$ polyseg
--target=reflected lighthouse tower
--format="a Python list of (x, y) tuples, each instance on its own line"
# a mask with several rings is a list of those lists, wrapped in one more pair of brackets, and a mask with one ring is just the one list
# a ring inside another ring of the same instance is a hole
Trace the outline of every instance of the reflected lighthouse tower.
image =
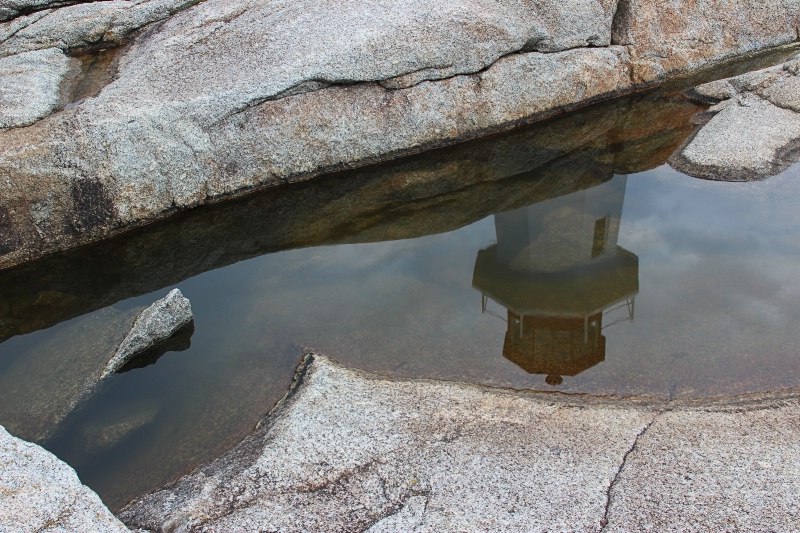
[(482, 308), (485, 312), (490, 299), (506, 308), (508, 325), (502, 355), (530, 373), (547, 375), (546, 382), (554, 386), (563, 382), (563, 376), (574, 376), (605, 360), (604, 316), (613, 311), (621, 311), (627, 320), (633, 320), (635, 296), (638, 292), (638, 257), (617, 245), (627, 179), (627, 175), (617, 175), (603, 184), (512, 211), (494, 215), (498, 243), (478, 252), (472, 285), (482, 293)]

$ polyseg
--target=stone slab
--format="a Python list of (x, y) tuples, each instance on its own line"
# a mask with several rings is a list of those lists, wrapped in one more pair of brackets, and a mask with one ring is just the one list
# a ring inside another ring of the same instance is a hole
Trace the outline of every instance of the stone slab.
[(712, 116), (702, 127), (699, 132), (670, 158), (670, 164), (678, 170), (699, 178), (727, 181), (748, 181), (765, 179), (783, 172), (800, 158), (800, 59), (794, 58), (780, 65), (699, 86), (689, 92), (690, 97), (717, 104), (708, 111)]
[(101, 379), (119, 370), (134, 357), (148, 349), (165, 341), (175, 334), (181, 328), (193, 320), (191, 305), (188, 299), (184, 297), (179, 289), (173, 289), (164, 297), (150, 305), (139, 314), (114, 354), (109, 360), (101, 374)]
[(800, 531), (800, 396), (796, 394), (769, 394), (711, 403), (688, 402), (660, 415), (638, 440), (635, 449), (628, 457), (610, 495), (607, 532), (647, 531), (672, 532), (728, 531)]
[(421, 381), (394, 381), (342, 367), (326, 357), (314, 355), (295, 394), (282, 404), (254, 435), (216, 461), (163, 490), (141, 499), (119, 515), (127, 524), (159, 531), (362, 531), (372, 527), (372, 531), (597, 531), (604, 515), (608, 489), (626, 453), (657, 412), (657, 406), (634, 402), (618, 405), (609, 401), (488, 389), (464, 384)]

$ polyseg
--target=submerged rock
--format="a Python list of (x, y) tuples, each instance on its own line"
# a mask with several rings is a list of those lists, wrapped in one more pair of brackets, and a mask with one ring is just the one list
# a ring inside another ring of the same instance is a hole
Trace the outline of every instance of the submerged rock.
[(123, 407), (107, 410), (102, 414), (102, 420), (95, 420), (83, 427), (84, 447), (85, 454), (93, 454), (104, 451), (118, 444), (139, 430), (153, 423), (161, 407), (157, 401), (145, 399)]
[(133, 357), (158, 344), (165, 341), (183, 327), (193, 320), (193, 316), (189, 300), (185, 298), (179, 289), (173, 289), (169, 294), (142, 311), (137, 317), (131, 328), (106, 366), (101, 374), (101, 378), (108, 376), (126, 365)]
[(0, 374), (0, 411), (3, 415), (2, 423), (17, 436), (31, 441), (42, 442), (54, 433), (57, 427), (97, 386), (104, 368), (131, 327), (141, 308), (121, 311), (111, 308), (106, 308), (75, 320), (57, 329), (42, 342), (36, 343), (18, 355), (9, 367)]
[(167, 339), (191, 319), (191, 309), (188, 301), (176, 290), (144, 310), (140, 307), (124, 311), (106, 308), (78, 319), (71, 323), (60, 327), (41, 344), (36, 344), (16, 357), (7, 369), (0, 373), (0, 411), (3, 415), (2, 423), (16, 434), (28, 440), (41, 442), (52, 436), (62, 421), (95, 391), (101, 381), (142, 351)]
[(697, 87), (690, 92), (693, 97), (711, 102), (720, 102), (709, 110), (714, 115), (691, 140), (670, 159), (670, 164), (678, 170), (700, 178), (728, 181), (746, 181), (763, 179), (779, 174), (800, 159), (800, 57), (778, 66)]
[(0, 129), (27, 126), (48, 115), (60, 107), (62, 96), (62, 84), (73, 66), (73, 62), (58, 49), (51, 48), (0, 58), (0, 113)]
[(103, 504), (98, 496), (81, 482), (73, 469), (39, 446), (14, 437), (0, 425), (0, 517), (0, 531), (24, 533), (69, 532), (87, 532), (120, 533), (129, 531)]

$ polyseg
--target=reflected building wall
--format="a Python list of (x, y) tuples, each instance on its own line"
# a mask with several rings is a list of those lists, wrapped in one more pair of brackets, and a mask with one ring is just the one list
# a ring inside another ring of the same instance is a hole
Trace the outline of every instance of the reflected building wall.
[(606, 183), (512, 211), (495, 215), (497, 244), (478, 252), (472, 285), (481, 291), (484, 312), (490, 298), (506, 308), (508, 325), (502, 354), (529, 373), (547, 375), (546, 381), (552, 385), (559, 385), (565, 376), (574, 376), (605, 360), (604, 316), (610, 310), (620, 308), (632, 321), (634, 314), (635, 295), (638, 291), (638, 256), (617, 245), (627, 179), (627, 175), (617, 175)]
[(606, 183), (516, 210), (494, 215), (497, 239), (498, 258), (511, 269), (520, 272), (558, 272), (580, 265), (588, 265), (593, 261), (616, 253), (617, 243), (627, 180), (627, 175), (617, 175)]

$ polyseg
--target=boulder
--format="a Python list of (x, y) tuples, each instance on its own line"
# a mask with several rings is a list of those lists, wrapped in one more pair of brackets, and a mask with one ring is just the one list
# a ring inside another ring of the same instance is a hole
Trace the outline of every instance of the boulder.
[(50, 453), (37, 445), (24, 441), (13, 436), (0, 425), (0, 516), (0, 531), (27, 533), (39, 532), (78, 533), (86, 532), (121, 533), (129, 531), (103, 504), (98, 496), (81, 482), (73, 469)]
[(117, 371), (131, 361), (133, 357), (170, 338), (179, 330), (193, 320), (193, 316), (189, 300), (183, 296), (179, 289), (174, 289), (164, 297), (142, 311), (136, 318), (131, 328), (101, 373), (101, 379)]
[[(106, 236), (132, 226), (160, 219), (176, 211), (261, 187), (305, 179), (324, 171), (360, 165), (441, 143), (455, 141), (518, 123), (531, 116), (545, 116), (560, 108), (617, 94), (630, 87), (623, 48), (575, 49), (551, 54), (535, 52), (507, 56), (479, 74), (422, 83), (406, 89), (390, 90), (373, 83), (338, 86), (272, 101), (234, 113), (212, 125), (203, 125), (210, 118), (193, 106), (205, 106), (203, 99), (179, 105), (140, 102), (118, 89), (123, 81), (122, 76), (94, 98), (25, 129), (6, 131), (0, 158), (0, 171), (14, 178), (0, 183), (0, 193), (5, 200), (0, 207), (0, 264), (7, 265)], [(124, 75), (127, 62), (123, 59), (120, 68)], [(225, 110), (217, 107), (214, 116)]]
[(781, 173), (800, 158), (800, 57), (775, 67), (700, 86), (690, 92), (691, 96), (711, 102), (720, 102), (708, 111), (713, 115), (694, 137), (670, 158), (670, 164), (678, 170), (699, 178), (728, 181), (747, 181), (764, 179)]
[(62, 84), (76, 62), (64, 55), (62, 51), (56, 48), (49, 48), (6, 57), (0, 57), (0, 77), (3, 81), (0, 85), (0, 131), (6, 128), (26, 126), (50, 114), (61, 107), (62, 97)]
[[(335, 7), (303, 0), (208, 0), (178, 13), (136, 37), (119, 59), (114, 79), (95, 97), (26, 128), (0, 133), (0, 174), (10, 177), (0, 185), (0, 266), (8, 266), (167, 217), (179, 210), (246, 193), (256, 188), (303, 180), (328, 171), (360, 166), (479, 136), (632, 91), (668, 77), (794, 40), (786, 28), (798, 26), (795, 1), (771, 0), (753, 5), (741, 2), (674, 2), (679, 8), (651, 0), (584, 0), (499, 3), (492, 0), (339, 1)], [(117, 0), (76, 5), (32, 14), (9, 21), (0, 53), (14, 53), (43, 45), (69, 48), (128, 41), (134, 29), (189, 5), (165, 0), (122, 2)], [(727, 34), (739, 36), (696, 50), (706, 14)]]

